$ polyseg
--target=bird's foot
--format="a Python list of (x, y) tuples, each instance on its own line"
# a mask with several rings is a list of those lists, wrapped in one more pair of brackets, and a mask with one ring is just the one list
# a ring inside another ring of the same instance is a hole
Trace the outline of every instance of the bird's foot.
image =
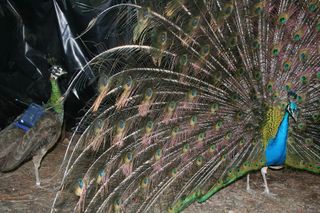
[(252, 195), (255, 195), (257, 193), (255, 191), (250, 188), (248, 188), (246, 189), (247, 193), (248, 193)]
[(39, 181), (36, 181), (36, 187), (41, 187), (40, 182), (41, 181), (37, 182)]
[(271, 198), (274, 198), (278, 195), (273, 193), (272, 193), (268, 190), (263, 190), (265, 191), (261, 193)]

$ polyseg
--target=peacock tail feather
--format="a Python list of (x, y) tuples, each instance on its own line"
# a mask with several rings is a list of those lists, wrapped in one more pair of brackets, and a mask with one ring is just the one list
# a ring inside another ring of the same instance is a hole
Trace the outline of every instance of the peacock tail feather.
[[(131, 41), (107, 50), (94, 57), (88, 64), (97, 77), (97, 91), (77, 124), (63, 161), (65, 169), (60, 192), (56, 195), (52, 210), (83, 212), (179, 212), (194, 201), (203, 202), (223, 188), (252, 171), (258, 170), (266, 164), (265, 149), (267, 141), (275, 135), (288, 103), (288, 91), (295, 91), (298, 95), (296, 101), (300, 110), (297, 124), (290, 120), (289, 137), (287, 147), (287, 166), (319, 173), (320, 151), (320, 101), (320, 65), (319, 1), (278, 0), (249, 1), (241, 0), (222, 1), (218, 0), (182, 0), (150, 1), (138, 0), (133, 3), (119, 3), (101, 12), (84, 32), (89, 32), (112, 11), (118, 15), (110, 18), (120, 31), (130, 32)], [(87, 80), (85, 75), (78, 75), (74, 82), (83, 82)]]

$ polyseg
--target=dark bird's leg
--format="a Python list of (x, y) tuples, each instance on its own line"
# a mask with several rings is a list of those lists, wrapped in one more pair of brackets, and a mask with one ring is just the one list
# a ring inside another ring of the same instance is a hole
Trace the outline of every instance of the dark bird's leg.
[(253, 194), (254, 194), (254, 192), (250, 187), (250, 175), (248, 172), (247, 177), (247, 182), (246, 189), (248, 193)]
[(36, 182), (37, 187), (38, 186), (40, 186), (39, 170), (41, 163), (42, 160), (44, 156), (47, 152), (49, 150), (47, 150), (43, 148), (42, 148), (33, 156), (32, 160), (34, 165), (35, 170)]

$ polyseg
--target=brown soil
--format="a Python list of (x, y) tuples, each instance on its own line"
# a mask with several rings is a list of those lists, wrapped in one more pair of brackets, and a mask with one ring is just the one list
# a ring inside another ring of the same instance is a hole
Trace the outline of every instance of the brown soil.
[[(246, 178), (242, 179), (222, 190), (216, 194), (206, 202), (202, 204), (195, 203), (187, 208), (184, 212), (188, 213), (207, 212), (226, 212), (230, 213), (247, 212), (294, 212), (298, 213), (307, 212), (320, 212), (320, 176), (315, 175), (304, 172), (286, 169), (279, 171), (269, 171), (268, 176), (268, 181), (271, 192), (278, 195), (274, 197), (269, 197), (260, 193), (263, 191), (262, 180), (260, 173), (251, 174), (251, 187), (255, 192), (255, 194), (250, 194), (246, 192)], [(33, 166), (32, 162), (27, 162), (18, 169), (12, 172), (6, 173), (0, 173), (0, 213), (8, 212), (21, 213), (48, 213), (52, 204), (52, 200), (55, 193), (54, 188), (58, 186), (59, 180), (58, 170), (62, 160), (66, 147), (66, 143), (59, 143), (55, 149), (45, 157), (40, 170), (40, 175), (42, 184), (41, 188), (36, 187)]]

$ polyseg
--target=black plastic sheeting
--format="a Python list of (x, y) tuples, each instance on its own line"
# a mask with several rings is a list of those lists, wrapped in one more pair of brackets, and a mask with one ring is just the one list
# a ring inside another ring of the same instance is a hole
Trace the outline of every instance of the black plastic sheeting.
[[(116, 45), (127, 41), (130, 33), (116, 26), (117, 10), (112, 10), (96, 21), (94, 27), (82, 36), (82, 34), (95, 17), (100, 13), (116, 3), (130, 1), (112, 0), (107, 1), (95, 0), (14, 0), (0, 0), (0, 123), (0, 129), (6, 126), (32, 102), (40, 104), (46, 103), (50, 95), (49, 69), (52, 64), (62, 65), (69, 74), (58, 82), (64, 92), (72, 78), (90, 59), (101, 52)], [(86, 84), (76, 90), (79, 98), (72, 93), (68, 96), (65, 113), (68, 126), (72, 126), (75, 118), (81, 116), (78, 112), (92, 95), (94, 91), (94, 83), (96, 78), (89, 68), (84, 71), (87, 80)]]

